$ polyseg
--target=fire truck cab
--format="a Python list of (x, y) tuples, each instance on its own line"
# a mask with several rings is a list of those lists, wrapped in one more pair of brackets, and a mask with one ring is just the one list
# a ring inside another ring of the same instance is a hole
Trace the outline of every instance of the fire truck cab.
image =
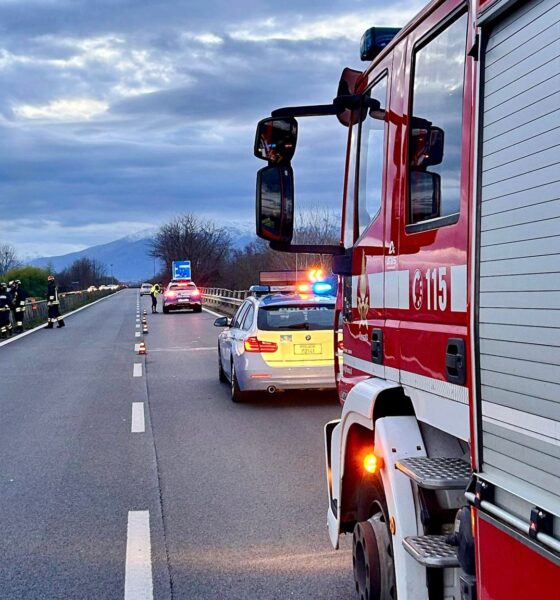
[[(560, 141), (560, 0), (434, 0), (402, 30), (369, 29), (362, 39), (361, 56), (370, 63), (364, 73), (345, 68), (333, 104), (279, 109), (258, 124), (254, 155), (269, 162), (257, 176), (257, 232), (277, 250), (330, 253), (339, 282), (337, 309), (343, 324), (344, 359), (337, 380), (342, 409), (341, 419), (325, 425), (329, 536), (334, 547), (344, 532), (353, 535), (354, 575), (358, 597), (370, 599), (545, 600), (560, 597)], [(348, 130), (340, 246), (292, 246), (294, 202), (292, 160), (296, 148), (299, 117), (334, 115)]]

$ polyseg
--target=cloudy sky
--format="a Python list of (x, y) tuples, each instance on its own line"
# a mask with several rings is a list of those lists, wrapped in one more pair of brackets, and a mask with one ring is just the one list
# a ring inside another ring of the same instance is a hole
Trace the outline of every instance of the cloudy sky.
[[(358, 57), (360, 35), (368, 26), (401, 26), (425, 4), (425, 0), (282, 0), (0, 0), (0, 241), (14, 244), (21, 256), (57, 255), (106, 242), (158, 224), (181, 212), (194, 211), (223, 222), (253, 218), (255, 172), (263, 164), (251, 155), (256, 122), (278, 106), (329, 102), (333, 98), (342, 67), (364, 68)], [(296, 165), (296, 200), (338, 206), (344, 131), (335, 118), (302, 122)]]

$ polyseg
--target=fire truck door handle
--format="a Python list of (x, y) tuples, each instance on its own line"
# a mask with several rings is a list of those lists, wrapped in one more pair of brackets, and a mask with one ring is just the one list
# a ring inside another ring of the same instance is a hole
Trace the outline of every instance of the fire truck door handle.
[(372, 333), (371, 344), (371, 358), (373, 363), (378, 364), (383, 364), (383, 356), (384, 352), (383, 347), (383, 333), (382, 329), (374, 329)]
[(466, 380), (465, 347), (465, 343), (463, 339), (459, 338), (448, 338), (445, 361), (447, 381), (460, 385), (464, 385)]

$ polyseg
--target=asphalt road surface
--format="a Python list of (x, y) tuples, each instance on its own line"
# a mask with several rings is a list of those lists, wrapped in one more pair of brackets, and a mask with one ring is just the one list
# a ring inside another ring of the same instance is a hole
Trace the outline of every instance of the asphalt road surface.
[[(215, 317), (208, 313), (148, 314), (149, 334), (141, 336), (137, 321), (137, 290), (127, 290), (69, 317), (65, 329), (41, 330), (0, 348), (0, 599), (20, 599), (269, 599), (302, 598), (342, 600), (354, 598), (349, 539), (337, 553), (331, 549), (327, 536), (322, 434), (323, 424), (341, 413), (335, 398), (317, 394), (283, 394), (259, 397), (239, 405), (230, 402), (228, 386), (218, 383)], [(138, 356), (134, 348), (144, 338), (148, 356)], [(140, 307), (149, 309), (149, 297), (141, 298)]]

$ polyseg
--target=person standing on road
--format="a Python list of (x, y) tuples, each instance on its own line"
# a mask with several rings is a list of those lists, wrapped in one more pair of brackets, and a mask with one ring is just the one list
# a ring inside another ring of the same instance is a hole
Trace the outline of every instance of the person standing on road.
[(0, 285), (0, 339), (9, 337), (12, 333), (12, 326), (10, 320), (10, 314), (11, 308), (9, 295), (6, 283), (2, 282)]
[(48, 279), (47, 297), (48, 317), (46, 329), (52, 329), (56, 321), (58, 323), (57, 327), (60, 328), (65, 326), (63, 318), (60, 312), (60, 303), (58, 295), (58, 289), (56, 285), (54, 276), (49, 274)]
[(157, 296), (160, 294), (161, 290), (160, 285), (156, 283), (157, 284), (153, 284), (150, 293), (152, 305), (152, 313), (157, 313)]
[(23, 333), (24, 329), (24, 322), (26, 305), (26, 301), (28, 297), (28, 293), (23, 287), (20, 280), (15, 280), (12, 295), (12, 305), (14, 313), (15, 333)]

